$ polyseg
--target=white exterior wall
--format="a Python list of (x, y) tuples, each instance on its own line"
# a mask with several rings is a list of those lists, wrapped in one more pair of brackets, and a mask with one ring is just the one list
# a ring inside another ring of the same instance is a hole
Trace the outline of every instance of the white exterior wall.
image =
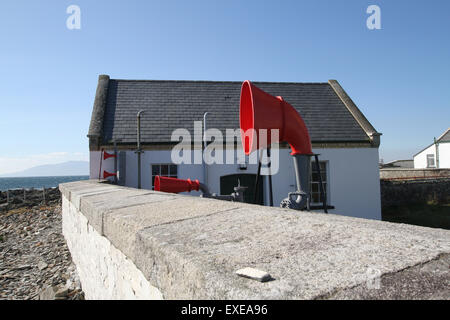
[[(100, 169), (100, 164), (101, 152), (99, 151), (90, 151), (90, 179), (103, 179), (103, 172), (106, 171), (110, 173), (114, 173), (114, 158), (110, 158), (105, 160), (102, 160), (101, 167)], [(115, 152), (112, 150), (105, 150), (109, 153), (112, 154)]]
[(328, 200), (329, 204), (335, 206), (335, 210), (330, 210), (330, 212), (349, 216), (381, 220), (381, 202), (380, 187), (379, 168), (378, 164), (379, 158), (378, 148), (349, 148), (347, 149), (313, 149), (313, 152), (321, 154), (320, 159), (328, 161), (327, 167), (328, 173)]
[(450, 168), (450, 142), (445, 142), (443, 143), (439, 143), (439, 168)]
[[(319, 160), (327, 162), (327, 195), (328, 204), (334, 206), (334, 210), (328, 212), (350, 216), (381, 220), (381, 210), (380, 187), (377, 148), (331, 148), (329, 149), (313, 149), (314, 153), (320, 154)], [(279, 172), (272, 177), (274, 206), (279, 206), (280, 202), (291, 192), (296, 190), (293, 162), (288, 149), (280, 149), (280, 159)], [(208, 166), (208, 179), (207, 184), (212, 193), (220, 193), (220, 176), (232, 174), (255, 174), (257, 170), (257, 164), (249, 164), (246, 170), (239, 170), (239, 165), (214, 164)], [(146, 151), (142, 156), (142, 189), (151, 189), (151, 164), (166, 164), (171, 163), (171, 150), (162, 151)], [(126, 186), (137, 187), (137, 155), (132, 151), (126, 151)], [(178, 165), (178, 179), (197, 179), (202, 182), (204, 181), (203, 165)], [(91, 152), (91, 178), (98, 178), (98, 152)], [(102, 163), (102, 168), (113, 173), (114, 160), (108, 159)], [(265, 203), (268, 204), (268, 197), (267, 178), (264, 182), (265, 198)], [(192, 195), (198, 195), (198, 192), (193, 192)]]
[[(427, 168), (427, 154), (433, 154), (436, 162), (436, 148), (435, 143), (415, 156), (414, 157), (414, 168), (418, 169), (422, 169)], [(450, 142), (438, 142), (439, 164), (439, 168), (450, 168)]]
[(415, 156), (414, 157), (414, 168), (419, 169), (427, 168), (427, 154), (433, 154), (436, 158), (435, 149), (436, 151), (434, 143), (433, 145), (432, 145), (421, 152)]

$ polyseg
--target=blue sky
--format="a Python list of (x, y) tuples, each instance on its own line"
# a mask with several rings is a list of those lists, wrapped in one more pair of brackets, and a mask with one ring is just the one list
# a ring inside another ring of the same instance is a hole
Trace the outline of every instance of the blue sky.
[[(13, 0), (0, 2), (0, 174), (19, 170), (39, 164), (86, 159), (88, 155), (88, 141), (86, 137), (99, 73), (108, 74), (113, 78), (148, 79), (180, 79), (321, 82), (336, 78), (378, 131), (383, 132), (380, 157), (387, 161), (400, 158), (409, 158), (450, 126), (450, 1), (368, 1), (356, 0), (334, 1), (132, 1), (37, 0), (33, 1)], [(67, 7), (74, 4), (81, 8), (81, 30), (70, 30), (66, 28)], [(367, 7), (374, 4), (381, 8), (381, 30), (370, 30), (366, 27)]]

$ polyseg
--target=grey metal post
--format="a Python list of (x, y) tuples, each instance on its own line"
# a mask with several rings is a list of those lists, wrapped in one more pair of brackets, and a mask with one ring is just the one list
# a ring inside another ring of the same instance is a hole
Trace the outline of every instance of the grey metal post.
[(253, 203), (256, 204), (257, 204), (258, 187), (260, 179), (261, 174), (261, 169), (263, 153), (263, 149), (261, 149), (259, 153), (258, 164), (257, 172), (254, 187), (254, 192)]
[(312, 155), (294, 155), (293, 157), (296, 180), (297, 187), (297, 191), (289, 193), (288, 197), (281, 202), (280, 206), (284, 208), (289, 208), (299, 210), (305, 209), (310, 210), (310, 199), (311, 195), (310, 192), (311, 158)]
[(294, 161), (294, 166), (296, 178), (297, 187), (297, 191), (305, 193), (305, 196), (297, 199), (298, 205), (303, 208), (306, 206), (308, 211), (310, 204), (310, 186), (311, 164), (311, 155), (294, 155), (293, 159)]
[(140, 110), (137, 115), (137, 150), (136, 152), (138, 156), (138, 189), (141, 189), (141, 153), (143, 153), (142, 149), (141, 151), (140, 136), (140, 122), (141, 114), (145, 113), (144, 112), (144, 110)]

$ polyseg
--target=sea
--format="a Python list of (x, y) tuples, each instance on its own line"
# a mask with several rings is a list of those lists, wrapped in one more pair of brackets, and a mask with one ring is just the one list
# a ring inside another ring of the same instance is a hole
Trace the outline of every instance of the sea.
[(46, 177), (22, 177), (0, 178), (0, 191), (10, 190), (17, 189), (35, 189), (50, 188), (57, 187), (60, 183), (79, 181), (84, 180), (88, 180), (90, 176), (50, 176)]

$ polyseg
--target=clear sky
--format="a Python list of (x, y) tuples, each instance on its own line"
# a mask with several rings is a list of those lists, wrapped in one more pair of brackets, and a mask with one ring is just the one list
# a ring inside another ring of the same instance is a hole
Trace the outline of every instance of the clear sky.
[[(383, 133), (379, 156), (386, 161), (411, 157), (450, 126), (450, 1), (355, 0), (329, 1), (223, 1), (190, 1), (34, 0), (2, 0), (0, 6), (0, 174), (24, 169), (39, 164), (88, 159), (87, 133), (99, 74), (109, 74), (112, 78), (137, 79), (232, 80), (318, 82), (337, 79), (377, 130)], [(70, 30), (66, 27), (67, 7), (73, 4), (81, 8), (81, 30)], [(375, 4), (381, 8), (381, 30), (369, 30), (366, 25), (368, 6)]]

